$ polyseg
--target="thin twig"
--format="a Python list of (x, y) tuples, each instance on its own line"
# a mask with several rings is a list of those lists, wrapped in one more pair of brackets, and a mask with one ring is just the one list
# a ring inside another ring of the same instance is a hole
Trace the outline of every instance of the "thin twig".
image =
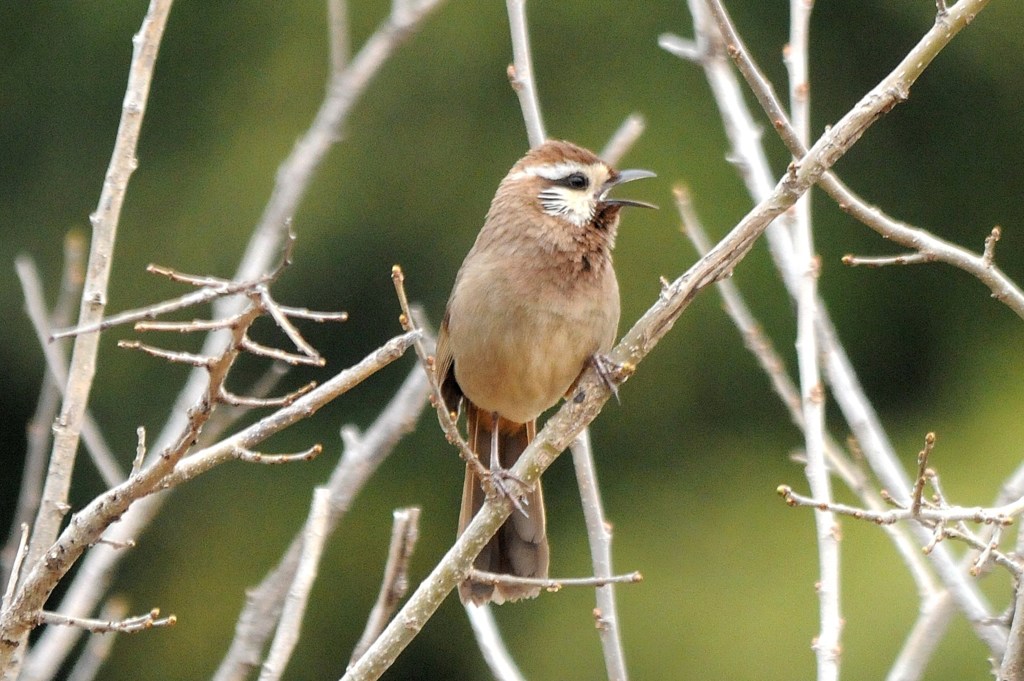
[(633, 113), (628, 116), (613, 134), (599, 155), (604, 161), (613, 166), (617, 166), (643, 133), (646, 127), (646, 122), (643, 116), (637, 113)]
[(922, 496), (925, 485), (929, 477), (928, 464), (928, 458), (934, 446), (936, 437), (934, 433), (929, 432), (926, 436), (924, 448), (917, 454), (918, 470), (911, 496), (911, 502), (910, 511), (913, 516), (919, 515), (922, 507)]
[(526, 681), (508, 651), (502, 639), (490, 605), (477, 606), (467, 602), (464, 607), (478, 645), (490, 670), (496, 681)]
[[(41, 382), (36, 408), (26, 428), (27, 445), (17, 502), (5, 545), (0, 553), (0, 583), (11, 574), (11, 569), (20, 541), (22, 525), (31, 522), (37, 511), (42, 492), (50, 445), (51, 427), (60, 406), (61, 392), (65, 382), (52, 380), (47, 374)], [(69, 324), (80, 294), (84, 274), (85, 244), (83, 235), (77, 231), (67, 233), (64, 242), (64, 253), (61, 283), (56, 304), (48, 319), (47, 328)], [(63, 357), (67, 350), (63, 348), (58, 352)]]
[(533, 69), (526, 12), (526, 0), (506, 0), (513, 54), (513, 64), (508, 67), (508, 76), (511, 84), (519, 99), (531, 149), (540, 145), (547, 139), (539, 102)]
[(999, 681), (1021, 681), (1024, 677), (1024, 588), (1022, 588), (1022, 581), (1019, 576), (1015, 588), (1015, 593), (1013, 617), (1008, 638), (1006, 653), (1001, 661), (998, 677)]
[[(102, 665), (109, 656), (114, 644), (117, 639), (112, 633), (92, 635), (88, 638), (83, 650), (68, 675), (67, 681), (94, 681)], [(110, 621), (124, 620), (128, 612), (127, 602), (123, 599), (114, 597), (108, 600), (104, 605), (100, 614), (100, 619)]]
[(159, 609), (155, 608), (148, 613), (120, 620), (106, 620), (75, 617), (47, 611), (42, 611), (37, 615), (38, 623), (43, 624), (79, 627), (93, 633), (136, 633), (160, 627), (174, 626), (178, 620), (174, 614), (161, 618)]
[[(807, 462), (805, 473), (813, 494), (823, 500), (832, 501), (832, 489), (825, 458), (825, 391), (820, 364), (821, 352), (817, 335), (819, 259), (815, 251), (810, 195), (804, 194), (790, 212), (795, 257), (798, 274), (796, 347)], [(814, 513), (817, 538), (820, 576), (814, 587), (819, 599), (820, 628), (812, 646), (817, 654), (817, 681), (834, 681), (839, 678), (842, 620), (840, 604), (840, 561), (838, 521), (831, 512), (820, 507)], [(805, 146), (810, 140), (809, 28), (813, 4), (804, 0), (791, 0), (789, 42), (784, 52), (789, 82), (791, 116), (796, 134)]]
[[(15, 259), (15, 268), (22, 288), (27, 313), (42, 349), (50, 379), (57, 387), (62, 398), (65, 394), (69, 374), (65, 346), (47, 342), (51, 326), (45, 307), (42, 282), (34, 262), (26, 256), (20, 256)], [(81, 436), (91, 460), (107, 486), (114, 486), (124, 479), (124, 474), (91, 413), (87, 408), (82, 417)], [(46, 424), (47, 434), (53, 424), (53, 418)], [(35, 505), (33, 513), (39, 508)]]
[(359, 659), (383, 630), (398, 604), (408, 591), (409, 583), (408, 573), (410, 561), (419, 536), (419, 523), (420, 509), (415, 507), (394, 510), (392, 532), (381, 587), (376, 601), (368, 619), (362, 635), (356, 645), (350, 659), (350, 665)]
[(117, 344), (118, 347), (124, 349), (133, 349), (163, 360), (173, 363), (178, 363), (198, 367), (208, 367), (214, 359), (207, 356), (181, 351), (175, 351), (167, 350), (132, 340), (120, 340)]
[(312, 356), (305, 354), (297, 354), (288, 352), (277, 348), (264, 345), (246, 337), (243, 341), (243, 349), (251, 354), (268, 358), (283, 362), (295, 366), (299, 365), (312, 366), (324, 366), (326, 362), (324, 358), (318, 355)]
[[(605, 518), (590, 441), (589, 429), (584, 429), (572, 444), (571, 451), (588, 537), (594, 574), (596, 578), (611, 580), (612, 575), (611, 542), (611, 526)], [(606, 584), (596, 585), (595, 595), (596, 601), (594, 612), (598, 622), (597, 631), (601, 642), (607, 677), (611, 681), (626, 681), (628, 677), (613, 585), (610, 581)]]
[[(448, 441), (456, 446), (462, 459), (471, 467), (488, 495), (492, 495), (498, 492), (497, 481), (486, 467), (481, 464), (479, 458), (459, 432), (455, 413), (449, 412), (443, 397), (434, 366), (434, 359), (427, 350), (424, 342), (421, 340), (414, 345), (418, 357), (428, 378), (431, 391), (431, 400), (436, 409), (440, 423)], [(400, 321), (404, 329), (410, 332), (418, 332), (415, 316), (410, 307), (404, 287), (404, 275), (399, 264), (392, 267), (392, 278), (401, 311)]]
[(901, 508), (884, 511), (878, 511), (832, 502), (826, 502), (796, 493), (787, 485), (780, 485), (776, 491), (788, 505), (814, 508), (824, 510), (883, 525), (908, 520), (916, 520), (928, 523), (945, 523), (963, 521), (995, 525), (1008, 525), (1024, 511), (1024, 499), (999, 507), (964, 507), (954, 506), (938, 507), (924, 506), (916, 512), (909, 508)]
[(474, 568), (470, 570), (469, 575), (475, 581), (494, 585), (501, 584), (517, 586), (538, 587), (554, 593), (565, 587), (604, 587), (614, 584), (638, 583), (644, 580), (640, 572), (635, 572), (619, 575), (600, 576), (573, 578), (532, 578), (478, 570)]
[(315, 381), (310, 382), (293, 391), (281, 396), (273, 398), (236, 395), (224, 388), (218, 397), (228, 405), (253, 408), (260, 407), (280, 407), (289, 405), (302, 396), (314, 389), (317, 385)]
[(259, 464), (274, 465), (278, 465), (297, 462), (306, 462), (311, 461), (317, 457), (322, 453), (323, 449), (322, 445), (317, 444), (303, 451), (290, 454), (265, 454), (240, 447), (234, 450), (234, 456), (240, 461)]
[(343, 72), (348, 61), (350, 52), (350, 44), (347, 0), (327, 0), (328, 16), (328, 40), (330, 55), (330, 64), (332, 73), (337, 74)]
[(323, 547), (328, 535), (327, 527), (330, 503), (330, 490), (322, 487), (314, 491), (312, 504), (303, 533), (302, 549), (294, 578), (290, 587), (271, 647), (259, 677), (259, 681), (277, 681), (281, 678), (300, 635), (302, 619), (305, 613), (309, 595), (316, 577)]
[(862, 266), (870, 268), (878, 268), (888, 266), (898, 266), (920, 264), (935, 262), (936, 258), (927, 254), (917, 252), (891, 256), (865, 256), (845, 255), (841, 258), (841, 262), (845, 265), (853, 267), (858, 266)]
[(21, 528), (20, 539), (12, 563), (11, 570), (3, 596), (0, 602), (0, 612), (5, 611), (9, 608), (19, 579), (22, 565), (27, 552), (29, 533), (29, 525), (26, 523), (22, 523)]

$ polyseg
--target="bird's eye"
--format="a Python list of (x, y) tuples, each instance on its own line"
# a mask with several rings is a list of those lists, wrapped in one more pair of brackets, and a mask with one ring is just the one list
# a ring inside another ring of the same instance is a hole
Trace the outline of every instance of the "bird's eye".
[(589, 185), (589, 180), (586, 175), (580, 172), (574, 172), (561, 180), (560, 183), (570, 188), (578, 190), (586, 189)]

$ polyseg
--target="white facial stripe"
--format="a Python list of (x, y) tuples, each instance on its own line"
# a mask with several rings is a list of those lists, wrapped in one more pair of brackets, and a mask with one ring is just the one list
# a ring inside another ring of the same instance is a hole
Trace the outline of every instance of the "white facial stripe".
[(594, 206), (590, 197), (577, 191), (570, 190), (562, 187), (551, 187), (539, 193), (538, 198), (545, 213), (564, 219), (577, 226), (585, 225), (593, 216)]
[(560, 162), (556, 163), (529, 166), (509, 176), (509, 179), (522, 179), (533, 176), (543, 178), (552, 181), (562, 179), (575, 172), (581, 172), (592, 177), (596, 165), (585, 165), (575, 162)]

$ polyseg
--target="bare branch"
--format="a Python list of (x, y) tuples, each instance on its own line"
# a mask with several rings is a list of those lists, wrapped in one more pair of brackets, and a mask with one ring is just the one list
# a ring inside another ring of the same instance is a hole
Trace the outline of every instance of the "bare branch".
[[(727, 54), (732, 56), (773, 122), (788, 120), (766, 79), (761, 76), (719, 2), (711, 5), (714, 21), (709, 21), (706, 0), (691, 0), (690, 7), (697, 23), (698, 37), (702, 42), (703, 65), (721, 110), (745, 180), (755, 200), (762, 201), (768, 196), (771, 180), (766, 157), (759, 143), (760, 136), (723, 57)], [(910, 484), (837, 336), (823, 304), (819, 300), (818, 331), (825, 354), (825, 367), (835, 398), (873, 470), (886, 487), (909, 501)], [(940, 547), (929, 556), (939, 576), (948, 586), (977, 633), (997, 654), (1001, 649), (1004, 636), (998, 627), (993, 625), (985, 597), (957, 566), (951, 555)], [(890, 76), (886, 89), (895, 94), (907, 85), (892, 82), (925, 67), (938, 49), (966, 24), (968, 19), (987, 4), (985, 0), (972, 0), (957, 6), (959, 13), (952, 27), (935, 26)], [(767, 232), (769, 248), (788, 290), (795, 298), (799, 279), (788, 230), (772, 227)], [(927, 541), (927, 529), (911, 524), (908, 529), (921, 541)], [(790, 126), (779, 129), (780, 135), (796, 137)], [(928, 59), (907, 64), (923, 52)]]
[[(35, 410), (27, 426), (27, 445), (25, 459), (17, 501), (7, 540), (0, 554), (0, 581), (10, 575), (20, 542), (22, 525), (29, 523), (37, 512), (42, 491), (50, 446), (51, 428), (60, 406), (61, 391), (67, 380), (53, 380), (44, 374)], [(85, 246), (83, 235), (75, 230), (65, 235), (63, 269), (58, 299), (46, 325), (46, 329), (69, 324), (74, 309), (79, 299), (84, 272)], [(43, 331), (36, 329), (45, 356), (47, 344), (42, 341)], [(65, 351), (57, 353), (63, 358)], [(90, 441), (86, 438), (87, 448)]]
[(954, 506), (943, 508), (924, 506), (916, 513), (911, 509), (895, 509), (881, 512), (832, 502), (825, 502), (798, 494), (787, 485), (780, 485), (776, 491), (789, 506), (801, 506), (824, 510), (883, 525), (911, 519), (929, 523), (944, 523), (962, 521), (998, 525), (1008, 525), (1024, 510), (1024, 499), (1002, 507), (958, 507)]
[[(413, 34), (431, 12), (442, 4), (440, 0), (422, 0), (397, 22), (391, 15), (384, 21), (342, 73), (331, 75), (324, 100), (308, 131), (301, 137), (288, 157), (279, 167), (273, 192), (232, 279), (244, 281), (264, 275), (271, 267), (288, 235), (288, 217), (295, 212), (312, 178), (329, 150), (341, 137), (341, 130), (350, 112), (380, 68), (403, 41)], [(91, 552), (82, 563), (61, 604), (61, 611), (84, 615), (94, 611), (105, 592), (122, 553), (99, 549)], [(169, 412), (169, 417), (151, 450), (158, 452), (171, 443), (187, 422), (187, 409), (204, 393), (207, 379), (204, 369), (192, 372)], [(44, 633), (33, 647), (31, 660), (38, 668), (59, 666), (74, 646), (78, 633), (73, 629), (50, 629)], [(150, 497), (132, 507), (111, 531), (119, 536), (137, 536), (160, 509), (163, 497)], [(202, 354), (217, 355), (227, 342), (227, 333), (221, 332), (208, 335)], [(215, 317), (227, 317), (241, 309), (241, 301), (236, 298), (214, 303)]]
[(350, 43), (347, 0), (327, 0), (328, 14), (328, 28), (330, 55), (330, 63), (332, 74), (338, 74), (343, 72), (348, 61), (350, 53)]
[(277, 306), (286, 316), (320, 322), (343, 322), (348, 321), (349, 317), (348, 312), (335, 312), (313, 311), (308, 309), (277, 304)]
[(614, 592), (612, 585), (611, 526), (605, 518), (590, 441), (589, 429), (584, 429), (571, 445), (571, 450), (588, 537), (595, 578), (609, 580), (607, 584), (597, 584), (595, 614), (600, 620), (597, 630), (601, 642), (608, 681), (626, 681), (628, 677)]
[[(79, 322), (87, 325), (103, 317), (120, 213), (130, 178), (138, 163), (135, 153), (159, 47), (172, 0), (152, 0), (140, 30), (133, 39), (133, 51), (122, 112), (112, 154), (97, 207), (90, 217), (92, 238), (79, 315)], [(55, 423), (53, 444), (39, 511), (34, 522), (27, 559), (29, 566), (35, 566), (59, 533), (65, 513), (75, 459), (94, 374), (99, 344), (99, 334), (84, 334), (75, 339), (65, 397), (59, 418)], [(20, 628), (16, 637), (5, 630), (0, 643), (0, 666), (5, 681), (10, 681), (18, 676), (27, 642), (28, 628)]]
[[(819, 184), (837, 203), (842, 209), (887, 239), (916, 250), (930, 260), (943, 262), (968, 272), (991, 290), (992, 296), (1005, 304), (1019, 316), (1024, 318), (1024, 291), (984, 255), (977, 255), (921, 229), (892, 218), (857, 195), (832, 173), (822, 174)], [(709, 4), (729, 47), (729, 51), (788, 149), (797, 158), (802, 157), (806, 146), (795, 132), (770, 85), (748, 53), (717, 0), (711, 0)], [(988, 0), (970, 0), (956, 4), (933, 28), (932, 32), (947, 31), (950, 38), (960, 30), (982, 9), (988, 4)], [(921, 41), (904, 59), (894, 73), (916, 74), (927, 66), (942, 47)]]
[(530, 147), (536, 147), (542, 144), (547, 138), (540, 109), (533, 69), (528, 27), (526, 17), (526, 0), (506, 0), (513, 52), (513, 62), (508, 69), (508, 76), (511, 84), (519, 99), (527, 132)]
[(468, 603), (464, 607), (478, 645), (491, 672), (497, 681), (526, 681), (505, 646), (493, 615), (493, 611), (489, 604), (478, 606)]
[(419, 536), (419, 523), (420, 509), (415, 506), (394, 511), (392, 533), (382, 583), (377, 600), (370, 614), (362, 635), (356, 645), (350, 659), (350, 665), (361, 657), (384, 628), (397, 606), (408, 590), (409, 583), (408, 574), (409, 563)]
[(639, 571), (622, 575), (612, 575), (604, 577), (560, 578), (537, 578), (521, 577), (509, 574), (497, 573), (471, 569), (469, 574), (473, 580), (490, 584), (500, 584), (539, 587), (551, 592), (556, 592), (565, 587), (603, 587), (618, 583), (640, 583), (643, 579)]
[[(414, 347), (427, 376), (431, 392), (431, 400), (437, 412), (439, 421), (448, 441), (456, 446), (462, 459), (472, 468), (488, 495), (496, 494), (497, 490), (495, 482), (487, 468), (482, 465), (476, 454), (462, 436), (458, 429), (455, 413), (448, 411), (443, 397), (434, 366), (434, 359), (428, 352), (424, 344), (421, 340)], [(414, 332), (418, 330), (415, 317), (409, 305), (404, 286), (404, 275), (399, 264), (392, 267), (392, 277), (401, 310), (400, 322), (407, 331)]]
[(325, 364), (325, 360), (317, 354), (314, 358), (305, 354), (299, 355), (258, 343), (247, 337), (242, 342), (242, 349), (254, 355), (265, 357), (293, 365), (322, 366)]
[(157, 358), (163, 359), (169, 362), (185, 364), (198, 367), (209, 367), (213, 360), (213, 358), (182, 351), (172, 351), (145, 344), (139, 341), (125, 340), (120, 340), (117, 344), (119, 348), (128, 349), (135, 349)]
[(235, 395), (226, 389), (222, 389), (219, 398), (227, 404), (234, 406), (251, 407), (276, 407), (287, 406), (291, 404), (300, 397), (308, 393), (316, 387), (316, 381), (310, 381), (310, 382), (291, 392), (275, 398), (244, 396)]
[(194, 319), (190, 321), (139, 321), (134, 324), (133, 329), (138, 332), (166, 332), (189, 333), (204, 332), (228, 329), (235, 323), (235, 316), (223, 319), (207, 320)]
[[(102, 634), (89, 637), (81, 654), (75, 663), (68, 676), (66, 681), (93, 681), (96, 677), (100, 668), (109, 656), (111, 650), (116, 639), (115, 635)], [(110, 621), (117, 621), (122, 620), (127, 616), (128, 610), (127, 603), (121, 598), (112, 598), (105, 603), (100, 615), (100, 619)]]
[(880, 256), (870, 257), (864, 256), (844, 255), (840, 261), (847, 266), (862, 266), (872, 268), (878, 268), (888, 266), (895, 266), (919, 264), (934, 262), (936, 259), (929, 255), (921, 253), (910, 253), (894, 256)]
[[(45, 307), (42, 282), (34, 262), (26, 256), (18, 256), (15, 261), (15, 269), (22, 287), (27, 312), (43, 353), (50, 379), (57, 388), (62, 398), (65, 394), (69, 374), (65, 346), (48, 343), (47, 337), (51, 327)], [(91, 414), (87, 408), (82, 416), (81, 436), (91, 460), (107, 486), (114, 486), (124, 479), (124, 473)], [(48, 436), (53, 422), (52, 416), (45, 425)], [(32, 509), (33, 514), (39, 509), (37, 504)]]
[(261, 464), (277, 465), (296, 462), (307, 462), (313, 460), (322, 453), (323, 449), (322, 445), (317, 444), (301, 452), (290, 454), (285, 454), (269, 455), (243, 448), (237, 448), (234, 452), (236, 458), (241, 461), (245, 462)]
[(613, 166), (617, 165), (633, 146), (646, 129), (646, 122), (643, 116), (636, 112), (627, 117), (613, 135), (599, 155), (604, 161)]
[(303, 532), (302, 548), (295, 576), (289, 589), (276, 633), (267, 658), (262, 667), (259, 681), (278, 681), (282, 675), (298, 640), (310, 592), (318, 571), (319, 561), (328, 533), (328, 523), (330, 500), (330, 490), (322, 487), (314, 491), (312, 506)]
[[(815, 249), (812, 224), (810, 194), (804, 194), (790, 212), (796, 269), (798, 273), (796, 345), (807, 462), (805, 473), (812, 492), (821, 499), (831, 501), (832, 490), (826, 462), (825, 408), (826, 394), (822, 376), (820, 340), (816, 332), (820, 307), (818, 303), (818, 285), (820, 262)], [(831, 512), (820, 508), (814, 512), (820, 575), (815, 587), (819, 600), (820, 629), (812, 644), (817, 660), (817, 681), (836, 681), (839, 677), (839, 661), (843, 620), (840, 605), (840, 562), (838, 521)], [(811, 132), (809, 68), (809, 35), (812, 4), (801, 0), (791, 0), (789, 41), (783, 53), (789, 79), (790, 110), (796, 134), (804, 145), (809, 144)]]
[(127, 633), (136, 633), (149, 630), (153, 628), (172, 626), (177, 622), (176, 615), (171, 615), (160, 619), (160, 610), (155, 608), (147, 614), (116, 621), (74, 617), (46, 611), (41, 611), (38, 616), (38, 624), (45, 624), (78, 627), (94, 633), (108, 633), (112, 632)]
[(998, 677), (999, 681), (1019, 681), (1024, 678), (1024, 590), (1018, 577), (1015, 593), (1012, 621), (1005, 654), (1001, 662)]
[(29, 533), (29, 527), (27, 523), (22, 523), (20, 538), (13, 560), (10, 575), (0, 605), (0, 612), (5, 611), (9, 608), (18, 582), (22, 565), (27, 552)]

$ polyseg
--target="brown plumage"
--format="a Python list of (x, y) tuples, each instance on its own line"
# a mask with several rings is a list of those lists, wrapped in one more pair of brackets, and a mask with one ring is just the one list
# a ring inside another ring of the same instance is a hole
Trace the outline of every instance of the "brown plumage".
[[(468, 441), (484, 466), (491, 466), (492, 431), (496, 422), (500, 468), (511, 468), (536, 433), (536, 418), (568, 392), (592, 356), (608, 351), (614, 343), (619, 316), (619, 293), (610, 255), (622, 205), (648, 205), (605, 196), (616, 183), (653, 175), (644, 171), (617, 172), (589, 151), (567, 142), (548, 141), (519, 160), (500, 184), (480, 232), (457, 275), (439, 334), (435, 364), (446, 405), (452, 412), (465, 405)], [(523, 499), (527, 515), (516, 510), (474, 562), (476, 569), (524, 577), (546, 578), (549, 554), (540, 482)], [(503, 584), (493, 585), (466, 580), (460, 587), (462, 602), (512, 601), (537, 595), (540, 588)], [(460, 535), (484, 502), (484, 493), (471, 468), (467, 467), (459, 525)]]

